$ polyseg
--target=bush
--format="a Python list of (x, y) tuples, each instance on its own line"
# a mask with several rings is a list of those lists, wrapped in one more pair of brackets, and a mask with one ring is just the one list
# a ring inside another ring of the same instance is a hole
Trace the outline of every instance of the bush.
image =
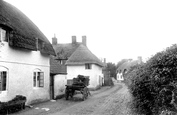
[(138, 67), (137, 68), (133, 73), (131, 84), (129, 85), (130, 91), (133, 97), (133, 107), (135, 108), (135, 112), (137, 112), (137, 114), (156, 115), (161, 114), (162, 111), (177, 111), (176, 107), (176, 103), (177, 99), (176, 100), (177, 80), (177, 45), (174, 45), (170, 47), (163, 51), (158, 53), (151, 58), (144, 64)]
[(0, 114), (4, 114), (13, 113), (25, 108), (26, 97), (19, 95), (18, 94), (15, 98), (7, 102), (0, 102)]
[(143, 63), (139, 64), (138, 64), (131, 66), (129, 70), (128, 70), (126, 74), (124, 74), (124, 81), (123, 81), (129, 88), (132, 83), (132, 80), (134, 76), (137, 76), (135, 75), (137, 70), (140, 66), (142, 66)]

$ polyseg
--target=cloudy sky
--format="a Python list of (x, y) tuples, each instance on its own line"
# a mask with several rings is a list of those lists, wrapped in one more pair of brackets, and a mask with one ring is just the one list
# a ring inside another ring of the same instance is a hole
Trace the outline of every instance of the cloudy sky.
[(55, 33), (59, 43), (70, 43), (73, 35), (77, 36), (77, 41), (81, 42), (81, 36), (86, 35), (88, 48), (99, 58), (106, 58), (108, 62), (112, 62), (116, 63), (120, 60), (126, 58), (131, 58), (136, 59), (137, 56), (141, 56), (146, 59), (157, 52), (161, 51), (167, 47), (177, 43), (177, 0), (4, 0), (15, 6), (28, 16), (40, 29), (46, 36), (50, 40), (50, 42)]

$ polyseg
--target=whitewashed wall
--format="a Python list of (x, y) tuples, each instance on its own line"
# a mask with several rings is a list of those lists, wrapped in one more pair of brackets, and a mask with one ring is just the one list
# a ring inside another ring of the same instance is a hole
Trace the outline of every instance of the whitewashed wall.
[(103, 78), (102, 69), (101, 67), (94, 64), (92, 64), (92, 69), (85, 69), (85, 65), (69, 66), (67, 66), (67, 70), (68, 76), (67, 74), (67, 79), (73, 79), (73, 78), (78, 76), (79, 74), (82, 75), (86, 76), (90, 76), (90, 79), (89, 84), (91, 84), (87, 87), (91, 88), (95, 88), (99, 86), (100, 85), (100, 81), (99, 76), (102, 78)]
[(123, 81), (124, 79), (122, 75), (122, 73), (117, 73), (117, 80), (119, 81)]
[(67, 75), (57, 74), (59, 75), (55, 75), (54, 78), (54, 95), (55, 99), (58, 95), (61, 95), (65, 93), (65, 86), (67, 83)]
[[(48, 100), (50, 96), (49, 95), (49, 73), (50, 71), (49, 66), (50, 68), (49, 61), (49, 56), (45, 55), (40, 55), (42, 54), (38, 51), (33, 51), (18, 49), (10, 48), (7, 42), (3, 42), (4, 45), (0, 44), (0, 66), (8, 68), (7, 85), (7, 90), (5, 91), (1, 91), (0, 94), (0, 101), (7, 101), (15, 97), (15, 95), (23, 95), (27, 97), (27, 104), (33, 103), (39, 101)], [(34, 88), (33, 85), (33, 72), (35, 69), (39, 69), (44, 72), (44, 87), (40, 88)]]

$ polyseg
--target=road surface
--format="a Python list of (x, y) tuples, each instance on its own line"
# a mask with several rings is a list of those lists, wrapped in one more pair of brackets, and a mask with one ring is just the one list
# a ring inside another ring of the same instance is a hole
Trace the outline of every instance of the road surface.
[(99, 90), (90, 92), (93, 94), (89, 98), (84, 101), (81, 100), (81, 95), (77, 94), (79, 95), (74, 96), (74, 98), (69, 100), (61, 99), (60, 99), (55, 102), (47, 102), (36, 105), (31, 109), (22, 111), (15, 114), (22, 115), (132, 115), (128, 105), (129, 105), (130, 101), (131, 98), (127, 88), (124, 84), (120, 83), (118, 83), (114, 85), (116, 86), (110, 87), (104, 87)]

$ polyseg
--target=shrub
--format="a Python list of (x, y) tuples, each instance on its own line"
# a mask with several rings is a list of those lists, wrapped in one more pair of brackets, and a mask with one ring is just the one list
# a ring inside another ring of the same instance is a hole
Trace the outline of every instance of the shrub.
[(134, 76), (137, 76), (135, 75), (137, 70), (140, 66), (142, 66), (143, 63), (139, 64), (138, 64), (131, 66), (129, 70), (128, 70), (126, 74), (124, 74), (124, 81), (123, 81), (129, 88), (132, 83), (132, 80)]
[(158, 53), (152, 57), (144, 64), (140, 66), (136, 69), (133, 74), (131, 83), (129, 87), (131, 93), (133, 97), (133, 107), (135, 108), (135, 112), (137, 112), (137, 114), (156, 115), (160, 114), (163, 111), (177, 111), (176, 108), (176, 102), (177, 78), (177, 45), (172, 45), (172, 46), (163, 51)]
[(19, 95), (16, 96), (16, 97), (11, 100), (7, 102), (0, 102), (0, 114), (4, 114), (13, 113), (25, 108), (26, 97)]

